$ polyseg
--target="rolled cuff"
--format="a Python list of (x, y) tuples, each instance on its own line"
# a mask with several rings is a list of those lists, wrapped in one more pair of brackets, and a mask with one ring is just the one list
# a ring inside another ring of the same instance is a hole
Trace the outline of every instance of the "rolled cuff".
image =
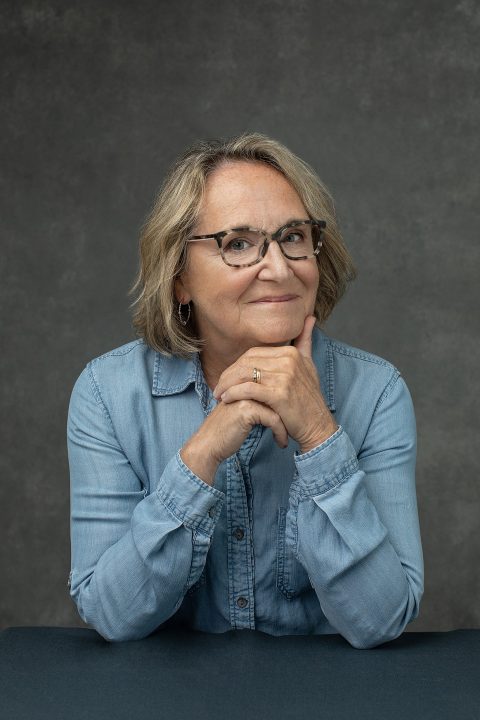
[(167, 465), (157, 488), (156, 492), (164, 504), (186, 527), (203, 532), (207, 535), (211, 535), (220, 514), (225, 498), (225, 493), (209, 485), (193, 473), (190, 468), (182, 461), (179, 450)]
[(303, 454), (295, 450), (294, 457), (297, 472), (295, 482), (297, 492), (304, 497), (311, 497), (323, 493), (340, 484), (358, 470), (358, 460), (356, 452), (347, 433), (340, 424), (334, 434), (318, 446)]

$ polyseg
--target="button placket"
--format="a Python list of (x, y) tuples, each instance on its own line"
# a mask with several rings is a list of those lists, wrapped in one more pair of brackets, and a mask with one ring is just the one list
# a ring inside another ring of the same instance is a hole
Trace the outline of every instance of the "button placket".
[(246, 488), (240, 463), (237, 457), (233, 456), (227, 461), (227, 526), (229, 530), (228, 535), (228, 561), (231, 568), (229, 589), (231, 621), (232, 626), (236, 628), (254, 629), (254, 623), (252, 550), (251, 545), (250, 523)]

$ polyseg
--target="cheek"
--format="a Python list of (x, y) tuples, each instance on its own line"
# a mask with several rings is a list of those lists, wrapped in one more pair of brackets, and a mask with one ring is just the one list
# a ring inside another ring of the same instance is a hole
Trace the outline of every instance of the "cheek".
[(305, 285), (312, 294), (315, 295), (317, 291), (319, 282), (319, 271), (318, 266), (316, 263), (310, 267), (305, 269), (305, 273), (303, 277), (303, 281)]
[(242, 276), (221, 272), (223, 273), (212, 273), (204, 282), (198, 283), (195, 289), (198, 303), (201, 306), (208, 306), (218, 309), (221, 313), (222, 309), (225, 305), (232, 305), (238, 303), (242, 296), (248, 288), (251, 281)]
[(217, 281), (213, 286), (213, 291), (218, 302), (236, 303), (241, 301), (242, 297), (248, 290), (256, 274), (240, 270), (237, 273), (233, 268), (231, 272), (225, 272), (219, 277), (217, 277)]

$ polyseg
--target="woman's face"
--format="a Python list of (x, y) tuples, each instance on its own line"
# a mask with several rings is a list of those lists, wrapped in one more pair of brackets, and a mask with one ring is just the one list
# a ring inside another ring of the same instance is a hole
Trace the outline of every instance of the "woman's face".
[[(306, 316), (313, 313), (319, 278), (316, 258), (294, 261), (285, 258), (276, 242), (270, 243), (266, 255), (259, 263), (249, 267), (229, 267), (223, 262), (215, 238), (188, 244), (187, 268), (175, 285), (177, 299), (183, 303), (192, 302), (200, 338), (205, 338), (210, 349), (225, 354), (239, 355), (254, 346), (286, 344), (301, 333)], [(201, 205), (199, 219), (193, 234), (200, 235), (242, 226), (249, 226), (273, 232), (292, 219), (308, 219), (308, 214), (299, 196), (282, 174), (262, 162), (233, 161), (217, 168), (207, 179), (205, 195)], [(278, 298), (289, 295), (289, 300), (273, 302), (271, 298)]]

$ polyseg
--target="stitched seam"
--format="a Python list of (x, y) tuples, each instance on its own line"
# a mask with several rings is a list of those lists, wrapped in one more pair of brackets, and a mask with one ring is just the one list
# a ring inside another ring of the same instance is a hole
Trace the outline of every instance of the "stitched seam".
[(374, 415), (376, 411), (388, 396), (396, 383), (401, 376), (401, 373), (395, 369), (395, 371), (387, 384), (378, 401), (373, 414)]
[(338, 343), (332, 340), (331, 343), (332, 347), (339, 353), (343, 355), (353, 357), (386, 367), (390, 367), (394, 368), (393, 364), (386, 360), (372, 354), (367, 354), (363, 353), (359, 350), (352, 350), (342, 345), (336, 344)]
[(191, 370), (188, 375), (181, 384), (165, 386), (160, 384), (159, 376), (161, 369), (161, 364), (163, 357), (157, 352), (155, 359), (154, 365), (153, 392), (157, 394), (168, 395), (183, 392), (190, 385), (196, 381), (196, 374), (195, 369)]
[[(180, 524), (188, 525), (184, 521), (184, 519), (177, 512), (177, 507), (173, 502), (169, 500), (163, 489), (159, 486), (156, 491), (156, 495), (157, 499), (169, 512), (174, 520)], [(194, 526), (190, 524), (189, 526), (191, 530)]]
[(100, 406), (106, 418), (110, 424), (115, 437), (120, 447), (121, 447), (117, 437), (115, 431), (111, 417), (101, 395), (97, 380), (95, 377), (93, 370), (92, 361), (87, 364), (87, 367), (93, 394), (96, 401)]
[(218, 500), (224, 500), (225, 494), (221, 491), (207, 484), (197, 477), (183, 461), (180, 455), (180, 451), (177, 451), (176, 455), (176, 459), (182, 471), (187, 474), (189, 478), (193, 480), (195, 484), (205, 490)]
[(91, 360), (90, 362), (93, 363), (108, 357), (123, 356), (129, 353), (140, 345), (144, 343), (143, 339), (139, 339), (124, 347), (115, 349), (102, 354), (99, 356)]
[(316, 455), (320, 455), (328, 447), (341, 435), (344, 430), (342, 425), (339, 425), (336, 431), (320, 445), (313, 448), (305, 453), (299, 453), (294, 456), (299, 464), (307, 460)]
[(171, 514), (174, 518), (176, 520), (191, 530), (203, 535), (209, 538), (211, 535), (211, 531), (213, 524), (213, 520), (207, 521), (206, 519), (200, 518), (197, 520), (193, 520), (185, 511), (180, 511), (177, 505), (172, 501), (168, 497), (160, 486), (157, 490), (157, 498)]
[(307, 499), (311, 499), (314, 495), (318, 495), (323, 494), (342, 485), (345, 481), (355, 473), (359, 467), (358, 460), (355, 456), (344, 465), (337, 468), (326, 476), (322, 481), (319, 489), (316, 483), (306, 488), (304, 487), (299, 488), (298, 499), (300, 501)]
[(184, 384), (172, 387), (173, 386), (166, 387), (155, 384), (155, 391), (160, 393), (169, 394), (173, 394), (184, 390), (196, 379), (192, 377), (187, 379)]

